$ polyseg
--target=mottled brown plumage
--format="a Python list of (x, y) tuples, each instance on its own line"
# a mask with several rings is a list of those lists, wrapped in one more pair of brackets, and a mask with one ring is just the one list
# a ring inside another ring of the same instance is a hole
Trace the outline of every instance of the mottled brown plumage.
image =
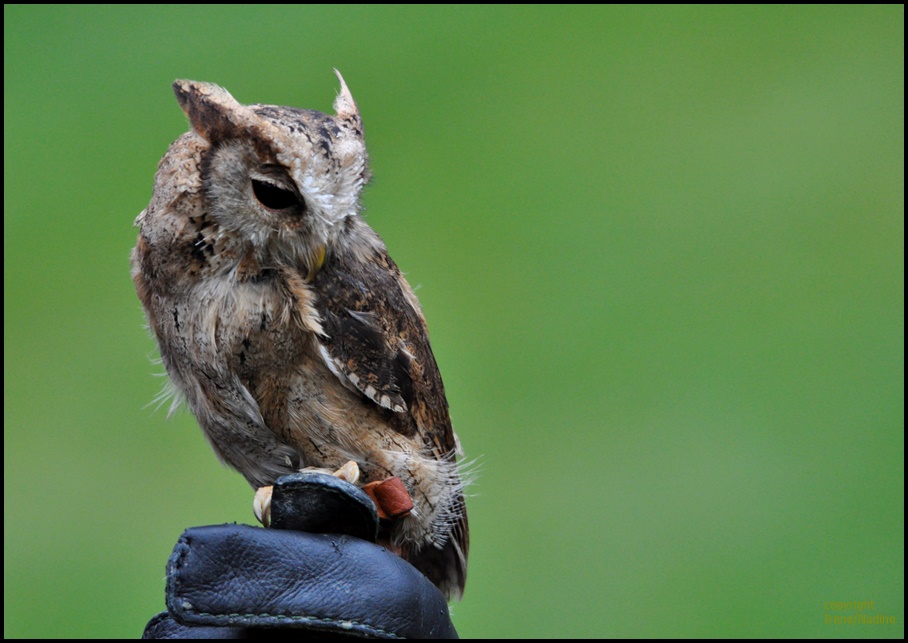
[(460, 596), (465, 582), (468, 538), (466, 511), (455, 459), (458, 449), (441, 380), (418, 301), (380, 239), (359, 215), (361, 190), (369, 178), (361, 117), (343, 79), (334, 114), (267, 105), (241, 105), (219, 86), (191, 81), (175, 81), (173, 89), (193, 128), (174, 143), (159, 164), (152, 201), (135, 221), (140, 231), (132, 259), (132, 276), (174, 387), (185, 398), (220, 459), (240, 471), (255, 488), (273, 483), (276, 477), (307, 466), (334, 470), (351, 459), (359, 465), (363, 484), (399, 476), (415, 504), (411, 514), (383, 525), (384, 542), (420, 569), (449, 596)]

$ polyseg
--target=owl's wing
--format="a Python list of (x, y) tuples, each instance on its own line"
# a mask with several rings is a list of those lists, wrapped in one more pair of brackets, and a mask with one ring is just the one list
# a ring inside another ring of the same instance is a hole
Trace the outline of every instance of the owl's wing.
[(420, 431), (424, 444), (440, 458), (453, 456), (456, 446), (442, 380), (430, 346), (426, 325), (415, 296), (376, 234), (359, 220), (351, 231), (351, 239), (363, 242), (331, 249), (322, 267), (310, 283), (316, 294), (315, 307), (320, 316), (324, 335), (319, 338), (322, 356), (329, 368), (344, 382), (362, 393), (376, 404), (393, 412), (395, 429), (408, 436)]
[[(451, 423), (443, 384), (430, 344), (425, 321), (415, 296), (378, 236), (357, 217), (345, 220), (348, 244), (338, 244), (329, 251), (321, 268), (309, 283), (316, 296), (313, 304), (319, 315), (323, 333), (319, 337), (321, 355), (328, 367), (347, 385), (387, 410), (388, 423), (403, 435), (419, 437), (421, 443), (438, 459), (453, 460), (458, 447)], [(469, 541), (466, 508), (459, 489), (448, 514), (452, 518), (444, 545), (403, 550), (400, 554), (419, 569), (449, 597), (461, 595), (465, 584)]]

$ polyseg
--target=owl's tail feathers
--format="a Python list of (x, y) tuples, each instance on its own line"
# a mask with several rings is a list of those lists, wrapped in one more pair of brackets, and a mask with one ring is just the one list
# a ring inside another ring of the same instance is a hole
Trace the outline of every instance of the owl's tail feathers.
[(403, 556), (439, 588), (448, 600), (461, 600), (466, 582), (469, 544), (469, 535), (466, 508), (461, 497), (460, 519), (456, 522), (449, 536), (440, 547), (428, 545), (413, 553), (408, 553)]

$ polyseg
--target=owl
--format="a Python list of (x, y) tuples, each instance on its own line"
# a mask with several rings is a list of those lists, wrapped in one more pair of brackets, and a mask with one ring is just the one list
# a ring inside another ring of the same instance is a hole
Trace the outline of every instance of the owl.
[(131, 258), (131, 274), (177, 399), (185, 400), (220, 460), (241, 473), (255, 489), (272, 484), (279, 476), (307, 468), (336, 470), (353, 461), (364, 485), (399, 479), (413, 504), (409, 513), (381, 520), (380, 541), (420, 570), (449, 598), (459, 598), (465, 585), (468, 549), (468, 523), (457, 459), (461, 452), (450, 419), (443, 383), (430, 346), (426, 323), (416, 296), (378, 236), (361, 217), (360, 194), (370, 178), (361, 115), (340, 73), (340, 90), (333, 106), (336, 114), (272, 105), (242, 105), (218, 85), (178, 79), (172, 88), (192, 127), (172, 144), (158, 165), (151, 202), (134, 222), (140, 231)]

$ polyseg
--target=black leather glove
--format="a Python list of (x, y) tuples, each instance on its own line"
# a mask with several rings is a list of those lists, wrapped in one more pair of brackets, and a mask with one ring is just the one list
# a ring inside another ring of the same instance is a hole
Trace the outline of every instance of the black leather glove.
[(245, 638), (251, 636), (304, 636), (307, 630), (314, 636), (334, 635), (376, 638), (458, 638), (442, 593), (409, 563), (374, 543), (378, 522), (374, 503), (363, 491), (336, 477), (315, 473), (285, 475), (275, 483), (271, 509), (272, 528), (267, 529), (236, 524), (189, 528), (180, 538), (167, 565), (166, 611), (154, 617), (147, 625), (142, 638)]

